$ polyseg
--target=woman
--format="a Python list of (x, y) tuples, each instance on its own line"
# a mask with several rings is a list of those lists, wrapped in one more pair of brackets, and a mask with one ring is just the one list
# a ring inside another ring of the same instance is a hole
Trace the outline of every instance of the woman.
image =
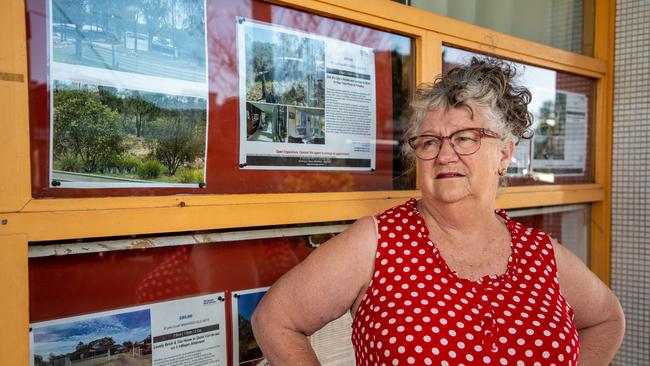
[(316, 365), (318, 361), (306, 337), (348, 310), (353, 314), (353, 343), (358, 365), (461, 365), (608, 365), (622, 341), (624, 320), (621, 308), (614, 294), (568, 250), (556, 244), (543, 232), (523, 227), (495, 208), (498, 185), (512, 157), (516, 143), (530, 127), (531, 117), (527, 111), (530, 95), (526, 89), (512, 86), (515, 69), (502, 62), (475, 59), (469, 65), (456, 68), (432, 84), (420, 87), (412, 104), (413, 114), (406, 135), (408, 146), (407, 155), (416, 157), (421, 201), (411, 200), (371, 218), (361, 218), (348, 229), (324, 245), (275, 283), (258, 307), (253, 318), (255, 336), (268, 359), (274, 365)]

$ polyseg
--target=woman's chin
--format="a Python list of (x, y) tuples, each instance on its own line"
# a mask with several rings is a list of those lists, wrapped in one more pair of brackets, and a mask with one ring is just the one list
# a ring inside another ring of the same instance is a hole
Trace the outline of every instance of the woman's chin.
[(470, 196), (468, 192), (463, 190), (463, 191), (457, 190), (459, 191), (447, 191), (438, 193), (433, 196), (438, 201), (442, 203), (456, 203), (462, 201)]

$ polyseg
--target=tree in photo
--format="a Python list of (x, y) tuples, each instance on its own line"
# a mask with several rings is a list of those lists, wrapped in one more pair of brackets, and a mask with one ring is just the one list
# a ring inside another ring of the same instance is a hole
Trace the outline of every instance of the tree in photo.
[(200, 82), (205, 82), (206, 45), (205, 40), (205, 4), (203, 0), (52, 0), (52, 58), (54, 62), (134, 73), (167, 77)]
[[(205, 41), (205, 29), (204, 4), (203, 0), (186, 0), (182, 1), (176, 0), (172, 0), (172, 38), (174, 46), (179, 48), (181, 53), (187, 53), (193, 59), (199, 61), (199, 66), (204, 67)], [(178, 30), (179, 24), (183, 24), (183, 31), (179, 34)]]
[(239, 334), (239, 358), (240, 364), (243, 364), (264, 357), (264, 356), (260, 348), (255, 339), (250, 321), (241, 315), (238, 315), (238, 322), (239, 326), (238, 330)]
[(159, 109), (152, 103), (143, 97), (139, 91), (132, 91), (131, 95), (125, 99), (125, 108), (133, 118), (136, 137), (143, 137), (145, 136), (144, 132), (146, 123), (154, 116), (155, 116)]
[(125, 10), (127, 6), (126, 0), (112, 0), (114, 1), (104, 2), (90, 1), (88, 5), (89, 21), (91, 30), (89, 40), (91, 44), (94, 39), (104, 46), (110, 46), (111, 53), (110, 56), (110, 65), (105, 60), (103, 66), (110, 69), (119, 69), (119, 64), (116, 49), (121, 43), (121, 39), (123, 36), (123, 31), (121, 27), (124, 23)]
[(249, 85), (247, 99), (253, 101), (266, 100), (271, 91), (271, 88), (267, 88), (267, 82), (273, 82), (274, 75), (273, 70), (273, 61), (274, 51), (273, 44), (266, 42), (254, 41), (251, 46), (250, 52), (247, 52), (248, 58), (248, 67), (247, 74), (252, 76), (253, 85)]
[(161, 109), (155, 103), (161, 96), (136, 90), (130, 90), (118, 91), (117, 87), (97, 86), (99, 96), (101, 103), (119, 114), (126, 133), (133, 135), (138, 138), (142, 138), (146, 136), (145, 132), (150, 121), (156, 118)]
[(70, 25), (74, 27), (73, 34), (75, 38), (75, 55), (78, 59), (82, 57), (83, 39), (83, 28), (89, 17), (88, 6), (88, 0), (59, 0), (53, 2), (53, 16), (54, 22), (60, 25), (62, 34), (70, 33), (68, 26)]
[(142, 0), (142, 8), (146, 21), (146, 25), (148, 45), (149, 50), (154, 50), (154, 37), (158, 37), (165, 24), (165, 20), (169, 11), (169, 1), (165, 0)]
[(47, 364), (44, 360), (42, 356), (40, 355), (34, 355), (34, 365), (37, 366), (46, 366)]
[(70, 90), (54, 89), (54, 134), (53, 147), (55, 160), (65, 155), (70, 155), (81, 160), (84, 172), (90, 173), (99, 171), (103, 168), (109, 166), (117, 157), (122, 149), (122, 144), (124, 136), (118, 114), (100, 102), (97, 92), (90, 89), (74, 89)]
[(155, 137), (153, 145), (153, 156), (165, 165), (170, 175), (174, 176), (177, 172), (178, 168), (186, 164), (191, 164), (196, 160), (204, 156), (205, 122), (205, 111), (189, 109), (172, 109), (163, 112), (156, 120), (152, 122), (152, 136)]

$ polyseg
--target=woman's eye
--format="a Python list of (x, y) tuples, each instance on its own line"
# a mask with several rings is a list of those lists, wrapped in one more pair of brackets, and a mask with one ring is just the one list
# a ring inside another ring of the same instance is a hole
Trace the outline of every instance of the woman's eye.
[(427, 140), (423, 140), (422, 145), (425, 146), (435, 146), (439, 145), (439, 140), (435, 139), (425, 139)]

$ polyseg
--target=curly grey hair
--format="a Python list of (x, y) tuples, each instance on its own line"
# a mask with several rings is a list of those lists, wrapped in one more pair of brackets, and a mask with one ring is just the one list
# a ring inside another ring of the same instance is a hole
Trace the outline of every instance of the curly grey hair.
[(534, 118), (527, 108), (531, 100), (531, 94), (527, 88), (520, 86), (512, 85), (518, 71), (512, 64), (499, 60), (473, 57), (469, 64), (457, 67), (440, 76), (432, 83), (425, 83), (418, 86), (410, 106), (410, 116), (404, 136), (402, 151), (408, 170), (412, 170), (415, 157), (408, 143), (408, 139), (418, 134), (422, 122), (428, 112), (442, 107), (446, 109), (463, 107), (468, 109), (472, 117), (474, 113), (473, 106), (484, 107), (486, 118), (494, 124), (497, 130), (505, 139), (509, 139), (517, 143), (520, 139), (532, 137), (531, 126)]

